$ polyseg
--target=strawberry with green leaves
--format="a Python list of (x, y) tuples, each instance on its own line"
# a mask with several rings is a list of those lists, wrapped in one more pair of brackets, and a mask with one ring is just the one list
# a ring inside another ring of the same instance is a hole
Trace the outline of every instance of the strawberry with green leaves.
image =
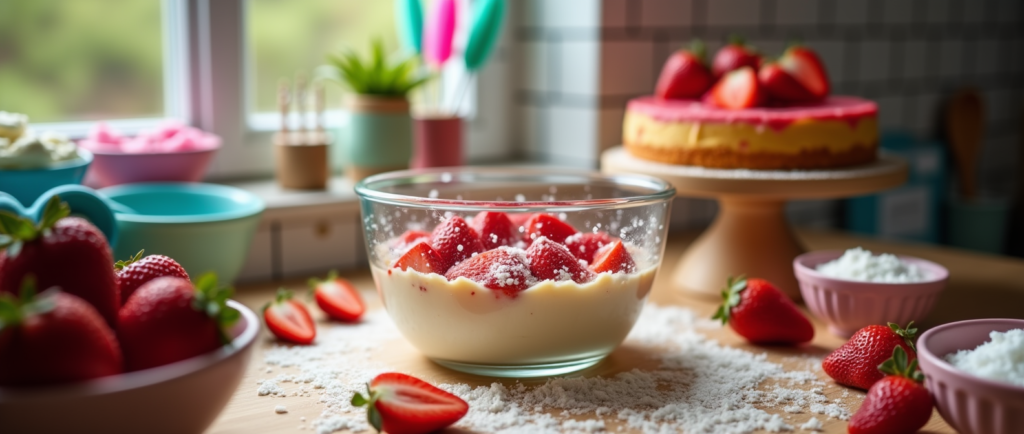
[(279, 339), (302, 345), (312, 344), (316, 336), (315, 322), (304, 304), (294, 298), (291, 292), (282, 288), (278, 290), (274, 301), (266, 304), (262, 310), (267, 328)]
[(143, 257), (144, 250), (140, 250), (136, 255), (126, 260), (115, 262), (115, 273), (122, 306), (136, 290), (145, 283), (158, 277), (172, 276), (188, 280), (189, 276), (182, 266), (173, 259), (163, 255), (150, 255)]
[(199, 277), (194, 285), (186, 279), (175, 277), (159, 277), (143, 284), (120, 310), (117, 333), (124, 352), (126, 370), (131, 371), (142, 370), (175, 362), (207, 353), (231, 342), (228, 332), (233, 324), (240, 318), (240, 312), (226, 305), (233, 289), (218, 286), (216, 276), (211, 272)]
[(870, 387), (861, 407), (851, 418), (848, 427), (848, 434), (892, 434), (915, 433), (925, 425), (932, 415), (933, 401), (930, 393), (923, 385), (924, 376), (917, 368), (917, 360), (908, 360), (908, 355), (900, 345), (893, 350), (892, 357), (876, 368), (885, 376)]
[(760, 64), (760, 56), (754, 48), (746, 44), (742, 37), (736, 35), (732, 35), (728, 43), (716, 52), (715, 56), (712, 62), (712, 71), (715, 78), (719, 79), (730, 72), (745, 67), (750, 67), (756, 71)]
[(777, 61), (778, 66), (796, 81), (802, 87), (807, 90), (814, 100), (824, 99), (830, 92), (830, 83), (824, 63), (814, 51), (801, 45), (793, 45), (787, 49)]
[(768, 281), (754, 278), (749, 279), (741, 277), (728, 279), (727, 286), (722, 292), (724, 302), (713, 317), (729, 325), (740, 335), (755, 344), (800, 344), (812, 341), (815, 329), (807, 318), (788, 297)]
[(374, 378), (367, 386), (367, 396), (356, 392), (350, 403), (356, 407), (366, 406), (368, 422), (379, 432), (386, 432), (390, 434), (423, 434), (438, 431), (453, 424), (466, 415), (469, 405), (461, 398), (414, 377), (399, 373), (383, 373)]
[(917, 330), (910, 321), (905, 329), (896, 324), (866, 326), (858, 331), (845, 343), (826, 357), (822, 363), (822, 369), (838, 383), (866, 390), (883, 377), (877, 367), (889, 358), (896, 347), (900, 347), (911, 360), (916, 359), (916, 350), (913, 343)]
[(92, 305), (112, 328), (116, 327), (118, 312), (121, 302), (114, 274), (114, 263), (109, 245), (102, 232), (86, 220), (78, 217), (68, 217), (71, 209), (55, 195), (45, 206), (41, 221), (37, 224), (30, 220), (10, 213), (0, 212), (0, 270), (0, 293), (17, 294), (24, 279), (30, 275), (34, 275), (40, 288), (59, 287), (64, 292), (78, 296)]
[(319, 307), (332, 319), (348, 322), (358, 321), (366, 310), (365, 305), (362, 298), (353, 284), (347, 280), (339, 277), (336, 271), (331, 271), (323, 281), (315, 278), (309, 280), (309, 285), (313, 292), (314, 299)]
[(745, 109), (760, 106), (765, 99), (765, 95), (757, 76), (756, 70), (748, 66), (728, 72), (716, 83), (705, 97), (706, 101), (718, 107), (733, 110)]
[(689, 50), (684, 49), (676, 51), (668, 58), (663, 66), (656, 85), (655, 94), (659, 99), (693, 99), (701, 97), (711, 86), (714, 80), (705, 60), (705, 49), (703, 44), (698, 40), (692, 43)]
[(36, 294), (34, 278), (30, 276), (24, 280), (19, 297), (8, 293), (0, 294), (0, 386), (35, 386), (77, 382), (121, 373), (123, 365), (122, 354), (114, 333), (91, 304), (78, 297), (55, 288)]

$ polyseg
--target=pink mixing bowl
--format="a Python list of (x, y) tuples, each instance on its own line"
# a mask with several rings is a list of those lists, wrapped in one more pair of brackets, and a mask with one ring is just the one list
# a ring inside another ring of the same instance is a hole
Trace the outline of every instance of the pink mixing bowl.
[(981, 378), (960, 370), (943, 360), (947, 354), (962, 350), (973, 349), (989, 340), (989, 332), (1024, 328), (1024, 319), (982, 319), (948, 323), (929, 330), (923, 334), (917, 342), (918, 358), (921, 369), (926, 376), (926, 386), (933, 395), (938, 409), (943, 418), (961, 434), (1018, 434), (1024, 431), (1024, 387)]
[(94, 159), (89, 171), (88, 179), (102, 187), (131, 183), (148, 182), (198, 182), (202, 179), (218, 147), (207, 149), (177, 152), (143, 153), (133, 153), (93, 151)]
[(939, 294), (944, 288), (948, 278), (948, 271), (939, 264), (913, 257), (899, 256), (904, 262), (915, 264), (930, 278), (924, 282), (910, 283), (884, 283), (844, 280), (826, 276), (815, 270), (818, 265), (842, 257), (843, 251), (816, 251), (797, 256), (793, 263), (795, 274), (799, 282), (802, 297), (813, 314), (827, 323), (831, 332), (839, 336), (849, 338), (858, 330), (869, 325), (891, 322), (904, 326), (910, 321), (920, 321), (931, 311)]

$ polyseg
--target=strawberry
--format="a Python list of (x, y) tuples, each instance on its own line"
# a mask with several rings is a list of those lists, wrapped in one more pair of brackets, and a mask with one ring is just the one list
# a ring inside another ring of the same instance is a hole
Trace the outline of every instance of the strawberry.
[(727, 73), (717, 82), (708, 95), (711, 103), (719, 107), (736, 110), (759, 106), (763, 99), (763, 92), (758, 81), (758, 78), (753, 68), (746, 66)]
[(143, 284), (155, 278), (167, 276), (178, 277), (188, 280), (189, 276), (182, 266), (169, 257), (161, 255), (150, 255), (142, 258), (144, 251), (140, 250), (135, 256), (125, 261), (119, 261), (115, 263), (115, 277), (122, 304), (126, 303), (129, 297)]
[(403, 234), (391, 241), (391, 247), (397, 251), (404, 251), (417, 244), (423, 241), (430, 243), (430, 234), (422, 231), (414, 230), (407, 230)]
[(398, 268), (405, 271), (410, 268), (419, 272), (429, 274), (429, 273), (444, 274), (447, 268), (445, 260), (425, 241), (422, 241), (417, 244), (405, 252), (395, 263), (394, 268)]
[(116, 328), (118, 312), (121, 302), (114, 274), (114, 263), (109, 245), (102, 232), (86, 220), (78, 217), (67, 217), (71, 211), (68, 205), (55, 196), (45, 205), (43, 216), (38, 225), (27, 219), (7, 213), (0, 212), (0, 246), (6, 249), (0, 253), (0, 293), (17, 294), (24, 278), (30, 274), (35, 276), (40, 288), (59, 287), (63, 291), (77, 296), (92, 304), (112, 329)]
[(535, 214), (525, 223), (527, 240), (532, 241), (542, 236), (558, 243), (564, 243), (566, 238), (578, 232), (570, 225), (560, 220), (556, 217), (548, 214)]
[(760, 58), (757, 52), (751, 47), (745, 44), (742, 38), (734, 35), (730, 38), (730, 42), (719, 50), (716, 54), (712, 62), (712, 72), (715, 79), (719, 79), (729, 72), (745, 67), (749, 67), (756, 70), (759, 66), (760, 62)]
[(390, 434), (422, 434), (438, 431), (453, 424), (466, 415), (469, 408), (468, 404), (460, 398), (419, 379), (405, 374), (397, 373), (384, 373), (375, 377), (367, 386), (367, 396), (356, 392), (350, 402), (355, 407), (366, 406), (368, 422), (379, 432), (386, 432)]
[(698, 98), (706, 92), (714, 82), (711, 72), (706, 66), (704, 45), (699, 41), (694, 41), (690, 50), (678, 50), (668, 58), (663, 66), (656, 85), (655, 95), (662, 99), (685, 99)]
[(529, 262), (529, 270), (537, 279), (561, 281), (570, 280), (581, 284), (592, 280), (594, 274), (583, 266), (565, 246), (554, 242), (542, 236), (534, 241), (526, 251), (526, 256)]
[(342, 321), (357, 321), (365, 311), (365, 304), (355, 287), (348, 280), (338, 277), (336, 271), (331, 271), (325, 280), (310, 279), (309, 284), (313, 290), (314, 299), (319, 307), (331, 318)]
[(451, 268), (446, 274), (447, 280), (453, 280), (459, 277), (464, 277), (495, 291), (501, 291), (513, 298), (517, 296), (519, 292), (526, 289), (530, 285), (531, 276), (527, 260), (524, 256), (504, 247), (499, 248), (476, 255)]
[(207, 353), (231, 342), (226, 331), (240, 318), (240, 313), (226, 304), (232, 293), (232, 289), (218, 287), (216, 276), (211, 272), (198, 277), (195, 285), (183, 278), (169, 276), (156, 278), (142, 285), (120, 310), (117, 333), (124, 353), (126, 370), (131, 371), (142, 370), (175, 362)]
[(301, 302), (294, 300), (291, 292), (282, 288), (278, 291), (274, 301), (267, 303), (262, 310), (266, 326), (277, 338), (294, 343), (305, 345), (311, 344), (315, 338), (316, 332), (314, 320), (306, 308)]
[(514, 214), (506, 214), (509, 219), (512, 223), (514, 228), (519, 232), (519, 228), (525, 226), (526, 222), (531, 218), (532, 218), (534, 214), (528, 213), (516, 213)]
[(883, 377), (882, 373), (876, 368), (891, 356), (893, 348), (901, 347), (911, 360), (917, 359), (913, 340), (917, 330), (910, 321), (905, 330), (896, 324), (889, 322), (888, 326), (874, 325), (865, 327), (856, 332), (847, 342), (827, 356), (822, 363), (822, 369), (838, 383), (866, 390)]
[(738, 278), (729, 278), (727, 286), (722, 292), (724, 302), (712, 318), (721, 320), (723, 324), (728, 324), (739, 334), (754, 344), (797, 344), (809, 342), (814, 337), (814, 329), (810, 322), (791, 300), (767, 280), (753, 278), (749, 280), (742, 276)]
[(802, 46), (796, 45), (788, 48), (778, 60), (778, 65), (813, 96), (817, 101), (824, 98), (830, 93), (830, 85), (827, 73), (823, 63), (814, 51)]
[(444, 272), (456, 264), (470, 257), (475, 253), (479, 253), (485, 250), (476, 233), (461, 216), (453, 216), (436, 227), (432, 234), (432, 246), (442, 259), (440, 274)]
[(568, 237), (565, 241), (565, 245), (574, 256), (578, 259), (585, 260), (588, 264), (592, 263), (597, 252), (601, 248), (614, 242), (614, 239), (604, 232), (597, 232), (595, 233), (578, 233)]
[(632, 273), (636, 271), (636, 266), (634, 261), (628, 252), (621, 240), (617, 240), (601, 248), (595, 255), (595, 257), (589, 268), (595, 273)]
[(489, 250), (502, 246), (511, 246), (518, 237), (518, 230), (506, 214), (499, 212), (482, 211), (473, 218), (472, 223), (472, 227), (479, 236), (482, 244), (485, 250)]
[(848, 427), (848, 434), (892, 434), (915, 433), (925, 425), (932, 415), (933, 401), (929, 392), (922, 383), (924, 376), (917, 368), (917, 360), (908, 361), (908, 355), (900, 345), (893, 349), (892, 357), (876, 368), (886, 376), (870, 387), (861, 407), (851, 418)]
[(776, 63), (769, 63), (761, 67), (758, 73), (758, 79), (766, 94), (772, 98), (779, 101), (800, 103), (801, 102), (811, 102), (819, 99), (798, 82)]
[(25, 278), (19, 297), (8, 293), (0, 294), (0, 386), (37, 386), (82, 381), (121, 373), (123, 364), (122, 354), (114, 333), (93, 306), (79, 297), (53, 288), (36, 295), (34, 277)]

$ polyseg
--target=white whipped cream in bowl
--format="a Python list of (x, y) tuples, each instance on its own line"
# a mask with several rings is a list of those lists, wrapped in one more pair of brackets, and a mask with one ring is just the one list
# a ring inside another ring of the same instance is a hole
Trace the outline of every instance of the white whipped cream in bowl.
[(7, 143), (14, 142), (23, 134), (27, 127), (29, 119), (27, 115), (24, 114), (0, 111), (0, 144), (3, 144), (6, 138)]
[(448, 368), (480, 375), (507, 377), (539, 377), (573, 372), (598, 364), (624, 340), (640, 315), (663, 255), (673, 188), (663, 181), (640, 175), (603, 175), (585, 172), (498, 168), (461, 168), (393, 172), (367, 178), (358, 184), (368, 256), (377, 288), (386, 310), (403, 336), (429, 359)]
[(65, 135), (54, 132), (37, 133), (32, 130), (28, 130), (16, 140), (12, 141), (0, 139), (0, 169), (9, 170), (30, 170), (47, 168), (80, 159), (79, 151), (75, 143), (69, 140)]

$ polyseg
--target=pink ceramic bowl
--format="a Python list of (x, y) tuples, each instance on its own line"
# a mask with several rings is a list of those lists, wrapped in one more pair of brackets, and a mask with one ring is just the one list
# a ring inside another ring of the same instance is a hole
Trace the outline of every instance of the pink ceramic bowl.
[(0, 387), (0, 432), (23, 433), (201, 433), (212, 423), (234, 394), (243, 376), (261, 324), (253, 312), (235, 301), (229, 301), (229, 305), (240, 311), (243, 316), (230, 333), (234, 338), (231, 345), (203, 355), (160, 367), (98, 379), (76, 384), (25, 390)]
[(843, 251), (816, 251), (797, 256), (793, 263), (794, 271), (799, 283), (802, 296), (809, 309), (814, 315), (827, 323), (831, 332), (846, 339), (865, 326), (890, 322), (905, 326), (910, 320), (919, 321), (926, 317), (933, 307), (948, 278), (948, 271), (939, 264), (913, 257), (899, 256), (900, 260), (917, 265), (930, 279), (916, 283), (881, 283), (845, 280), (826, 276), (815, 270), (818, 265), (842, 257)]
[(104, 187), (122, 184), (145, 182), (198, 182), (202, 179), (219, 146), (206, 149), (177, 152), (139, 153), (131, 153), (100, 151), (93, 151), (94, 159), (88, 174), (88, 179), (98, 187)]
[(961, 434), (1018, 434), (1024, 431), (1024, 387), (1017, 386), (981, 378), (960, 370), (943, 360), (947, 354), (962, 350), (973, 349), (989, 340), (989, 332), (1024, 328), (1024, 319), (982, 319), (948, 323), (929, 330), (920, 337), (917, 343), (919, 365), (926, 376), (926, 386), (932, 394), (938, 409), (943, 418)]

